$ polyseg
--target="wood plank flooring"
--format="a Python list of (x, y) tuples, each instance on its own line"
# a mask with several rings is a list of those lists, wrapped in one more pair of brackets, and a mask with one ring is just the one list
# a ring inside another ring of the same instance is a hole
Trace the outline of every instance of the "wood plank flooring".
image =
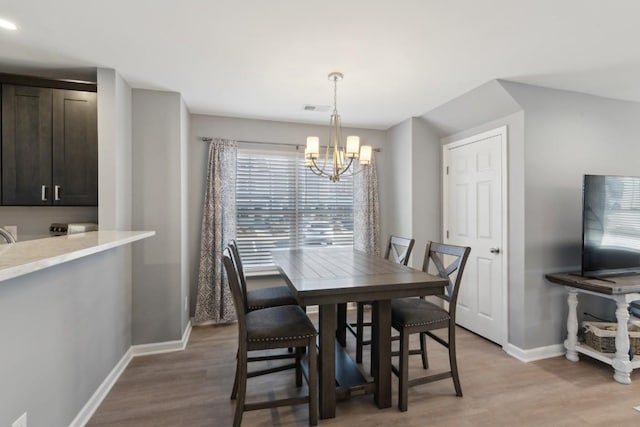
[[(338, 403), (336, 419), (320, 420), (319, 425), (334, 426), (474, 426), (563, 426), (640, 425), (640, 413), (632, 408), (640, 403), (640, 373), (632, 373), (632, 385), (624, 386), (613, 381), (611, 367), (581, 355), (581, 362), (573, 363), (561, 357), (530, 363), (523, 363), (507, 355), (497, 346), (461, 328), (458, 335), (458, 359), (464, 398), (456, 397), (451, 379), (415, 387), (409, 390), (409, 411), (404, 413), (397, 411), (397, 378), (393, 377), (393, 407), (381, 411), (374, 405), (372, 395), (358, 396)], [(234, 374), (237, 330), (235, 325), (194, 327), (186, 351), (134, 358), (87, 426), (228, 426), (232, 424), (234, 403), (229, 399)], [(296, 391), (293, 370), (249, 380), (247, 401), (257, 398), (269, 398), (306, 393), (305, 387)], [(308, 426), (306, 405), (249, 412), (243, 418), (243, 426)], [(444, 348), (429, 341), (430, 369), (435, 372), (447, 370), (448, 362)], [(419, 356), (414, 356), (409, 375), (420, 375), (422, 370)], [(348, 347), (353, 355), (353, 337), (349, 336)], [(365, 359), (363, 366), (368, 367), (369, 360)]]

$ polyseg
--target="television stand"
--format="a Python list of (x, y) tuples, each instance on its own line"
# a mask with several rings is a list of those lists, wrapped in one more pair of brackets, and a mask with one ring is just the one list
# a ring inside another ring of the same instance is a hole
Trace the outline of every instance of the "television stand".
[(574, 273), (567, 273), (572, 276), (576, 276), (581, 278), (586, 279), (598, 280), (611, 283), (615, 283), (615, 280), (614, 280), (610, 278), (594, 276), (584, 276), (578, 272)]
[[(630, 317), (628, 309), (630, 301), (640, 300), (640, 275), (621, 276), (604, 279), (583, 277), (574, 273), (546, 274), (548, 280), (557, 284), (564, 285), (568, 292), (568, 299), (567, 338), (564, 343), (567, 359), (574, 362), (579, 361), (579, 353), (585, 354), (610, 365), (614, 368), (614, 380), (622, 384), (631, 384), (630, 375), (633, 369), (640, 368), (640, 355), (636, 355), (629, 361), (629, 340), (627, 324)], [(579, 292), (614, 300), (617, 305), (616, 313), (617, 329), (615, 340), (616, 353), (602, 353), (578, 341), (577, 335), (578, 331), (577, 310)]]

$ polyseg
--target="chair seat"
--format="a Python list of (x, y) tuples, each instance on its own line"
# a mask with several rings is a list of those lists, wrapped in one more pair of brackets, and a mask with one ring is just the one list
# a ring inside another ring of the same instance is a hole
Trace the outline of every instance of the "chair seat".
[(317, 332), (313, 324), (309, 319), (301, 307), (292, 305), (286, 305), (287, 306), (274, 307), (262, 309), (250, 312), (246, 314), (246, 319), (247, 337), (249, 345), (247, 350), (257, 350), (273, 348), (294, 347), (302, 347), (307, 345), (309, 339), (316, 336)]
[(426, 326), (430, 326), (434, 329), (444, 328), (448, 327), (449, 315), (447, 311), (433, 303), (419, 298), (403, 298), (391, 300), (392, 320), (394, 326), (403, 327)]
[(248, 291), (246, 296), (247, 300), (247, 305), (249, 310), (257, 310), (269, 307), (292, 305), (297, 305), (297, 302), (287, 286), (277, 286), (273, 287), (255, 289)]

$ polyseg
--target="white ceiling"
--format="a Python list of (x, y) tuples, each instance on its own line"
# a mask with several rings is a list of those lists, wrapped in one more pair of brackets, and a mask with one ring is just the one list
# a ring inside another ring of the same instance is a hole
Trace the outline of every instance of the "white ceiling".
[(325, 76), (332, 71), (342, 71), (346, 77), (338, 86), (338, 107), (344, 125), (384, 129), (410, 117), (420, 115), (492, 79), (498, 78), (640, 102), (640, 0), (394, 0), (326, 0), (313, 2), (304, 0), (120, 0), (98, 1), (76, 0), (0, 0), (0, 17), (13, 20), (20, 28), (15, 32), (0, 31), (0, 65), (3, 69), (36, 68), (82, 69), (89, 67), (115, 68), (133, 87), (181, 92), (192, 113), (315, 123), (328, 123), (328, 112), (303, 112), (303, 104), (332, 104), (332, 86)]

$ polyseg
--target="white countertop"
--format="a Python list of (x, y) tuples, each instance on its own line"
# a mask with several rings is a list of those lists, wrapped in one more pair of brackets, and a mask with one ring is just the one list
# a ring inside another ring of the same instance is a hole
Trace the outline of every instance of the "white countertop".
[(155, 235), (155, 231), (96, 231), (20, 242), (0, 245), (0, 282), (26, 274), (123, 245)]

